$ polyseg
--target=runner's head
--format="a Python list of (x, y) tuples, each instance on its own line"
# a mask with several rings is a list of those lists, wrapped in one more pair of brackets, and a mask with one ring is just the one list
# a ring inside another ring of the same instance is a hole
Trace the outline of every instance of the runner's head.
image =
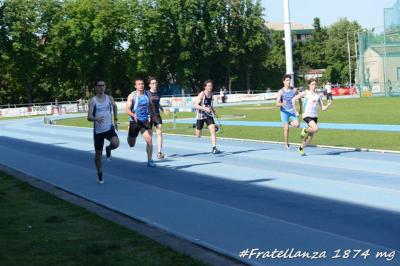
[(212, 80), (209, 79), (209, 80), (204, 81), (203, 86), (204, 90), (210, 92), (213, 90), (213, 84)]
[(105, 83), (105, 81), (101, 79), (97, 79), (99, 80), (96, 80), (94, 85), (95, 87), (95, 89), (96, 95), (100, 95), (104, 94), (106, 88)]
[(292, 79), (291, 75), (287, 74), (286, 74), (282, 77), (282, 81), (284, 85), (284, 87), (288, 88), (290, 87), (291, 79)]
[(308, 81), (309, 90), (311, 91), (315, 91), (317, 83), (316, 79), (313, 78)]
[(149, 85), (150, 89), (152, 92), (156, 92), (157, 91), (157, 87), (158, 83), (155, 77), (150, 76), (148, 80), (149, 81)]
[(137, 91), (144, 91), (144, 80), (141, 78), (136, 78), (134, 81), (134, 86)]

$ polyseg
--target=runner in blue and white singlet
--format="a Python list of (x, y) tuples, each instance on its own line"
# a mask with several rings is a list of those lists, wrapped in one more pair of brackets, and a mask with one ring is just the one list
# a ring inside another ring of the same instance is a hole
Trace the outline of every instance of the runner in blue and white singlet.
[[(136, 114), (137, 120), (141, 122), (145, 122), (148, 121), (150, 115), (149, 111), (149, 107), (150, 101), (148, 93), (146, 93), (142, 95), (138, 95), (136, 91), (130, 94), (132, 100), (131, 111)], [(130, 122), (134, 121), (134, 117), (130, 116)]]
[(152, 158), (153, 147), (152, 140), (152, 128), (151, 121), (154, 114), (154, 107), (150, 98), (150, 93), (144, 90), (144, 83), (143, 79), (138, 78), (134, 80), (135, 84), (135, 91), (129, 94), (127, 101), (125, 110), (129, 117), (130, 122), (129, 125), (127, 142), (130, 147), (134, 147), (136, 143), (136, 139), (140, 131), (146, 142), (147, 162), (147, 166), (153, 168), (156, 166)]
[(292, 86), (288, 91), (286, 88), (282, 88), (280, 91), (281, 95), (281, 100), (283, 104), (284, 105), (280, 106), (280, 111), (283, 112), (287, 113), (290, 115), (295, 115), (295, 111), (293, 107), (292, 100), (296, 93), (296, 88), (295, 90)]

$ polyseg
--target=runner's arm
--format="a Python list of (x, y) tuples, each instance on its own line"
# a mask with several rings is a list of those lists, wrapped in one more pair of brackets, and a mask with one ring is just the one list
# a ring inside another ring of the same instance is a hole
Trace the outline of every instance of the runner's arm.
[(114, 125), (114, 127), (118, 132), (118, 108), (113, 97), (109, 96), (111, 104), (112, 104), (113, 108)]
[(292, 105), (295, 111), (296, 115), (300, 113), (297, 110), (296, 105), (296, 101), (299, 100), (306, 95), (306, 92), (302, 92), (298, 94), (292, 98)]
[(132, 96), (133, 98), (132, 94), (130, 94), (127, 99), (126, 107), (125, 110), (128, 115), (133, 118), (134, 118), (135, 121), (137, 121), (137, 117), (135, 113), (131, 111), (132, 103)]
[(277, 94), (276, 103), (276, 107), (282, 107), (284, 104), (282, 100), (282, 94), (280, 89)]
[(331, 102), (328, 102), (327, 105), (324, 105), (321, 98), (319, 100), (319, 104), (321, 108), (322, 111), (326, 111), (329, 107), (331, 104)]
[(92, 100), (91, 98), (89, 102), (88, 106), (89, 104), (87, 119), (89, 121), (97, 121), (96, 117), (93, 116), (94, 104), (93, 97)]

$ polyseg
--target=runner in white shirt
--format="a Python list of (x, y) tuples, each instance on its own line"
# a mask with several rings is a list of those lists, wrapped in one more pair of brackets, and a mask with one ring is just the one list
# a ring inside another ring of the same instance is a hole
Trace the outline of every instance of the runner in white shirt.
[(111, 142), (106, 148), (106, 156), (109, 161), (111, 158), (111, 151), (119, 147), (119, 139), (116, 133), (118, 126), (117, 106), (114, 101), (113, 97), (109, 96), (105, 94), (105, 82), (102, 80), (97, 80), (95, 83), (96, 96), (92, 97), (89, 102), (88, 116), (87, 117), (88, 121), (93, 121), (94, 133), (95, 159), (95, 164), (98, 176), (97, 179), (98, 183), (102, 184), (104, 182), (103, 178), (102, 159), (102, 152), (104, 144), (104, 138)]
[(326, 99), (328, 102), (332, 102), (332, 86), (330, 82), (327, 82), (327, 83), (324, 88), (326, 91)]
[[(315, 79), (310, 79), (308, 82), (309, 90), (306, 91), (299, 94), (292, 99), (293, 107), (296, 108), (295, 101), (301, 99), (299, 98), (304, 98), (303, 103), (303, 109), (304, 111), (302, 116), (304, 121), (308, 124), (308, 128), (303, 128), (301, 133), (301, 137), (303, 140), (302, 144), (298, 148), (300, 155), (305, 156), (304, 147), (307, 146), (312, 139), (315, 133), (318, 132), (319, 128), (317, 124), (318, 120), (318, 104), (323, 111), (327, 110), (331, 104), (329, 101), (327, 105), (324, 105), (321, 98), (319, 94), (315, 91), (317, 83)], [(298, 114), (297, 110), (294, 111)]]

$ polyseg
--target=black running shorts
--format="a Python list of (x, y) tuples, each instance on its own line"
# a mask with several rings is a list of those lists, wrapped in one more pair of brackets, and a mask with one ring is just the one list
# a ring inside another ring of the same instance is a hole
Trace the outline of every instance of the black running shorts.
[(94, 134), (94, 144), (95, 150), (102, 150), (104, 145), (104, 139), (106, 139), (110, 141), (110, 139), (118, 135), (116, 133), (114, 128), (113, 126), (110, 130), (102, 133)]
[(209, 125), (213, 124), (215, 125), (214, 119), (211, 117), (209, 117), (209, 118), (197, 120), (196, 123), (196, 129), (201, 130), (203, 128), (204, 124), (205, 123), (206, 123), (208, 127)]
[(136, 138), (141, 130), (144, 129), (144, 131), (149, 130), (153, 127), (152, 126), (148, 121), (138, 121), (137, 123), (134, 121), (130, 121), (130, 123), (128, 135), (129, 137)]

